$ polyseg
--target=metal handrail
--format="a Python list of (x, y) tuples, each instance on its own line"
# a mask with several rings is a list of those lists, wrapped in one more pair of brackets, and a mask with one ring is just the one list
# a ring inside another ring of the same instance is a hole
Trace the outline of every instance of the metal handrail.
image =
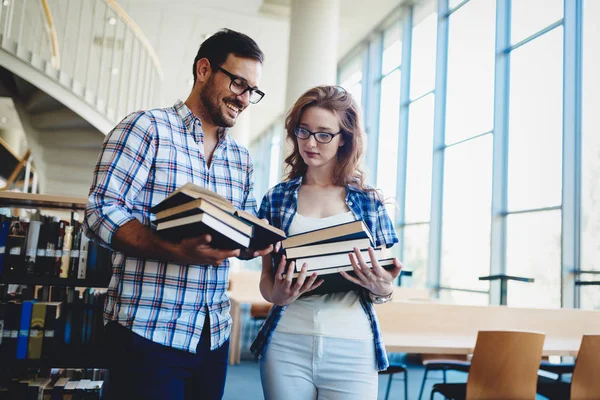
[(52, 15), (47, 0), (41, 0), (43, 7), (44, 14), (46, 18), (47, 27), (50, 33), (53, 53), (53, 57), (52, 61), (55, 68), (60, 69), (60, 54), (57, 35)]
[(0, 2), (0, 51), (10, 53), (29, 64), (79, 97), (112, 124), (116, 122), (132, 111), (158, 106), (163, 73), (158, 56), (140, 28), (115, 0), (12, 0)]
[(140, 41), (146, 50), (159, 74), (162, 78), (162, 69), (157, 55), (153, 48), (148, 41), (146, 37), (143, 33), (139, 27), (123, 9), (119, 6), (115, 0), (103, 0), (116, 12), (131, 29), (134, 34)]

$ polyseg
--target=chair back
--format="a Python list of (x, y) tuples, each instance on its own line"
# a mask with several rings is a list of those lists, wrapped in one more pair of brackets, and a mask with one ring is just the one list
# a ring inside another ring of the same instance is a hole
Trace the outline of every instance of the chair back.
[(584, 335), (582, 341), (575, 365), (571, 383), (571, 400), (585, 400), (598, 399), (600, 392), (600, 335)]
[(537, 374), (540, 363), (545, 335), (541, 333), (518, 331), (479, 331), (478, 333), (470, 370), (467, 382), (466, 400), (513, 400), (536, 399)]

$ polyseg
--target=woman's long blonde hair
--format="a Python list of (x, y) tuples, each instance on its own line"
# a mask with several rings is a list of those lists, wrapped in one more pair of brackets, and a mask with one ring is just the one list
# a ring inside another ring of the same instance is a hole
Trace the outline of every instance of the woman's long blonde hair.
[(293, 143), (293, 151), (285, 160), (289, 169), (287, 176), (288, 180), (294, 179), (305, 174), (307, 167), (299, 152), (298, 142), (294, 132), (298, 126), (303, 112), (310, 107), (319, 107), (334, 112), (339, 118), (344, 145), (338, 148), (338, 160), (335, 166), (333, 176), (333, 183), (341, 186), (352, 185), (363, 191), (373, 190), (366, 187), (365, 180), (365, 174), (361, 168), (365, 147), (366, 136), (361, 121), (359, 108), (352, 95), (340, 86), (317, 86), (304, 93), (296, 102), (286, 116), (285, 125), (288, 140)]

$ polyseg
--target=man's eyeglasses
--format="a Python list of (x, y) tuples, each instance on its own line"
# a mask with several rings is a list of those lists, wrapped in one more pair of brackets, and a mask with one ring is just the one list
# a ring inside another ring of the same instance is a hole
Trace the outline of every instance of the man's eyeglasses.
[(323, 144), (326, 144), (331, 142), (335, 136), (340, 135), (341, 131), (336, 133), (318, 132), (312, 132), (305, 128), (297, 127), (294, 131), (296, 137), (303, 140), (308, 140), (311, 135), (314, 136), (316, 141)]
[(255, 87), (251, 87), (244, 79), (233, 74), (221, 67), (218, 67), (218, 70), (222, 72), (228, 76), (231, 80), (229, 88), (234, 94), (238, 95), (242, 95), (247, 92), (249, 92), (249, 102), (254, 104), (258, 103), (264, 96), (266, 94)]

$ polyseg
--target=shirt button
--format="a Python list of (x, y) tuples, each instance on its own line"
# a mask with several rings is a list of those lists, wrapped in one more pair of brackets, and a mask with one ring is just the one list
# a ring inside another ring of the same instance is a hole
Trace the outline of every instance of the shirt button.
[(352, 200), (351, 202), (350, 200), (348, 203), (349, 206), (352, 206), (353, 204)]

